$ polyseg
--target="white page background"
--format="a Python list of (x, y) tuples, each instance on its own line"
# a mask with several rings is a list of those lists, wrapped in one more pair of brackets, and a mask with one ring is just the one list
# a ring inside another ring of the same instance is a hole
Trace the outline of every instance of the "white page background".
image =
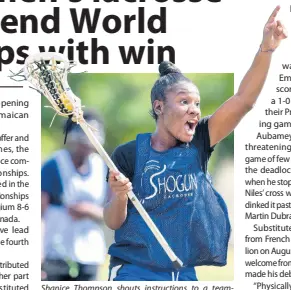
[[(199, 3), (174, 3), (170, 1), (161, 4), (150, 0), (145, 3), (130, 4), (120, 1), (122, 3), (93, 3), (89, 0), (84, 0), (79, 3), (70, 3), (64, 0), (54, 3), (25, 3), (16, 0), (16, 3), (5, 2), (0, 4), (0, 17), (9, 14), (35, 14), (39, 17), (52, 12), (52, 7), (60, 5), (61, 13), (60, 35), (48, 35), (40, 31), (37, 35), (33, 34), (5, 34), (2, 30), (0, 36), (0, 46), (8, 45), (14, 48), (23, 45), (30, 46), (29, 54), (38, 52), (37, 45), (66, 45), (68, 38), (74, 38), (75, 44), (81, 41), (87, 41), (89, 46), (89, 39), (98, 37), (99, 42), (110, 49), (110, 64), (106, 65), (100, 64), (85, 66), (88, 72), (157, 72), (157, 64), (149, 65), (145, 61), (139, 65), (123, 65), (118, 52), (118, 45), (147, 45), (147, 38), (154, 38), (154, 45), (172, 45), (176, 52), (176, 63), (183, 72), (208, 73), (235, 72), (235, 90), (249, 67), (260, 45), (264, 25), (276, 5), (281, 4), (281, 10), (278, 17), (291, 31), (291, 19), (289, 9), (291, 1), (255, 0), (224, 0), (220, 3), (213, 3), (203, 0)], [(216, 285), (233, 285), (236, 290), (255, 289), (252, 282), (245, 280), (243, 275), (244, 267), (244, 209), (242, 201), (244, 194), (244, 159), (245, 153), (243, 144), (249, 137), (255, 129), (253, 125), (263, 111), (259, 110), (260, 106), (268, 106), (270, 99), (269, 90), (274, 90), (281, 62), (288, 62), (290, 58), (290, 39), (286, 39), (274, 54), (272, 64), (267, 82), (253, 111), (248, 114), (235, 131), (235, 193), (235, 237), (235, 278), (234, 282), (216, 283)], [(145, 6), (148, 15), (159, 12), (159, 6), (167, 6), (167, 33), (163, 35), (159, 34), (154, 35), (147, 32), (143, 34), (133, 33), (125, 35), (121, 32), (112, 35), (102, 32), (101, 26), (96, 34), (89, 34), (85, 31), (81, 34), (74, 34), (68, 9), (73, 7), (80, 8), (102, 8), (103, 15), (112, 14), (122, 15), (137, 13), (137, 6)], [(31, 227), (32, 244), (30, 252), (6, 251), (0, 251), (2, 259), (14, 260), (21, 256), (31, 260), (31, 278), (30, 289), (40, 289), (40, 210), (38, 206), (40, 202), (40, 171), (36, 169), (31, 179), (32, 189), (35, 203), (27, 220)], [(32, 112), (35, 112), (29, 123), (35, 144), (34, 153), (34, 161), (30, 164), (31, 168), (37, 168), (40, 164), (40, 99), (38, 94), (26, 88), (21, 92), (31, 99)], [(16, 85), (7, 78), (8, 69), (18, 70), (21, 66), (13, 64), (4, 66), (0, 76), (1, 85)], [(8, 122), (3, 125), (13, 131), (18, 129), (13, 122)], [(199, 285), (214, 285), (214, 282), (204, 282)], [(17, 95), (17, 91), (9, 92), (12, 96)], [(97, 282), (101, 285), (106, 285), (106, 282)]]

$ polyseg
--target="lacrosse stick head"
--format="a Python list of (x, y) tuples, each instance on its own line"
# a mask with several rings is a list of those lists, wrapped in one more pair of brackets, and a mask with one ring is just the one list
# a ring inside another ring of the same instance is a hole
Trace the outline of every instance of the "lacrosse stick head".
[(80, 99), (74, 95), (68, 84), (67, 75), (70, 70), (75, 64), (67, 60), (62, 54), (46, 52), (48, 53), (41, 53), (29, 56), (25, 62), (23, 72), (26, 80), (30, 82), (35, 89), (41, 93), (47, 98), (58, 115), (71, 117), (73, 121), (77, 122), (82, 119), (83, 114)]

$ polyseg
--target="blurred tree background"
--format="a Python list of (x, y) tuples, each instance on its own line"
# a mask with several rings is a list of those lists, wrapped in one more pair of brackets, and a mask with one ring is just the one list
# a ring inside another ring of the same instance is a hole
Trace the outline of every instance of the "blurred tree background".
[[(106, 142), (104, 146), (109, 155), (119, 145), (134, 139), (138, 133), (151, 132), (155, 131), (155, 122), (149, 114), (151, 108), (150, 95), (151, 89), (158, 76), (157, 74), (96, 74), (82, 73), (80, 74), (69, 74), (68, 77), (69, 84), (73, 92), (80, 97), (85, 108), (96, 110), (104, 120), (106, 136)], [(234, 89), (234, 75), (227, 73), (217, 73), (213, 74), (184, 74), (194, 82), (200, 91), (202, 116), (211, 115), (226, 100), (233, 95)], [(233, 201), (233, 134), (232, 134), (216, 146), (209, 163), (209, 170), (213, 177), (214, 184), (218, 191), (221, 192), (229, 208), (231, 221), (232, 221)], [(51, 128), (49, 126), (54, 115), (54, 111), (46, 108), (42, 108), (42, 160), (48, 158), (51, 153), (63, 146), (64, 135), (62, 129), (65, 119), (57, 116)], [(198, 274), (199, 280), (210, 280), (214, 281), (223, 280), (233, 280), (233, 247), (231, 242), (228, 265), (221, 270), (213, 267), (200, 267)], [(107, 264), (99, 279), (103, 280), (107, 279)], [(42, 105), (49, 105), (46, 99), (42, 98)]]

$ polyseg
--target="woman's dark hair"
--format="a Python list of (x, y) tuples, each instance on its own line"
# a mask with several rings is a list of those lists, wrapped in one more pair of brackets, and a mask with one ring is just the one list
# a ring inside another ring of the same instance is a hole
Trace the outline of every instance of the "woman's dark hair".
[[(92, 110), (88, 110), (88, 109), (83, 111), (83, 115), (84, 119), (88, 122), (95, 120), (96, 120), (101, 127), (102, 129), (104, 125), (104, 124), (103, 120), (100, 115), (96, 112)], [(66, 130), (67, 128), (67, 133), (68, 133), (74, 130), (82, 130), (78, 124), (70, 119), (68, 119), (64, 124), (64, 125), (63, 129)]]
[(168, 61), (162, 61), (164, 62), (160, 63), (159, 68), (160, 77), (155, 83), (151, 91), (151, 100), (152, 108), (150, 112), (151, 115), (156, 121), (158, 117), (154, 110), (153, 105), (153, 104), (155, 100), (166, 101), (166, 93), (170, 91), (174, 85), (182, 81), (190, 82), (192, 83), (189, 79), (185, 77), (179, 69), (172, 63)]

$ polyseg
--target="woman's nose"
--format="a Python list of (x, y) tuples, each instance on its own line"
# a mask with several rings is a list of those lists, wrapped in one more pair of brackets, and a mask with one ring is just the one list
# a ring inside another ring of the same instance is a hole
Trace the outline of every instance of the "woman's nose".
[(188, 114), (193, 114), (197, 115), (200, 114), (200, 108), (196, 106), (198, 105), (194, 104), (190, 104), (188, 108)]

